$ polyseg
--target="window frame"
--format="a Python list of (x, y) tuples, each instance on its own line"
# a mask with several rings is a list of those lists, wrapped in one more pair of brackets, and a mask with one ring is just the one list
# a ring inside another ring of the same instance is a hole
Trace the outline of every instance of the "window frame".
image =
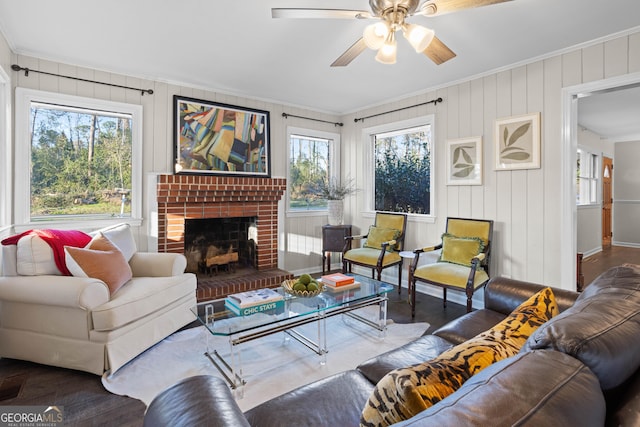
[(435, 122), (435, 115), (431, 114), (410, 119), (393, 122), (374, 126), (362, 129), (362, 139), (364, 147), (362, 161), (362, 170), (365, 171), (364, 184), (364, 209), (362, 213), (364, 217), (375, 217), (376, 212), (375, 208), (375, 154), (374, 139), (375, 135), (380, 134), (393, 132), (425, 126), (430, 126), (432, 139), (430, 149), (431, 160), (430, 163), (430, 214), (423, 214), (407, 213), (407, 220), (414, 222), (421, 222), (436, 223), (435, 207), (436, 171), (437, 167), (436, 163)]
[[(15, 96), (15, 189), (14, 212), (16, 225), (36, 225), (76, 226), (80, 222), (91, 222), (91, 226), (99, 227), (105, 225), (124, 222), (137, 226), (142, 224), (142, 200), (144, 196), (142, 190), (142, 152), (143, 138), (142, 134), (143, 122), (143, 109), (141, 105), (71, 95), (18, 87)], [(107, 219), (102, 216), (84, 215), (80, 217), (68, 216), (53, 216), (49, 219), (33, 221), (30, 213), (31, 179), (30, 173), (31, 157), (31, 145), (24, 142), (30, 140), (30, 111), (32, 102), (66, 106), (89, 110), (115, 112), (131, 115), (132, 124), (131, 128), (132, 138), (132, 165), (131, 217), (117, 217)]]
[(10, 77), (0, 65), (0, 130), (4, 130), (0, 135), (0, 158), (3, 159), (2, 164), (3, 173), (2, 176), (2, 183), (0, 183), (0, 191), (4, 196), (0, 198), (0, 232), (11, 227), (11, 201), (13, 197), (12, 185), (13, 179), (11, 132), (11, 84)]
[[(587, 203), (581, 203), (576, 198), (576, 207), (587, 207), (600, 205), (601, 201), (601, 191), (602, 193), (601, 184), (602, 180), (601, 173), (602, 155), (593, 151), (587, 147), (579, 145), (576, 155), (579, 156), (578, 152), (588, 154), (590, 159), (593, 159), (595, 164), (591, 165), (592, 173), (590, 176), (583, 177), (580, 175), (576, 177), (580, 180), (589, 180), (589, 196), (595, 196), (595, 200), (591, 201), (591, 200)], [(595, 195), (590, 191), (593, 184), (595, 184)], [(576, 194), (580, 194), (577, 187), (576, 190)], [(579, 184), (577, 181), (576, 188)], [(582, 165), (582, 158), (581, 163)]]
[(305, 210), (290, 210), (290, 184), (291, 182), (290, 169), (291, 160), (288, 156), (291, 151), (291, 135), (306, 136), (310, 138), (325, 139), (332, 141), (329, 145), (329, 155), (330, 159), (329, 168), (329, 175), (332, 176), (332, 171), (338, 171), (333, 175), (341, 177), (340, 164), (340, 150), (341, 136), (339, 133), (323, 131), (312, 129), (293, 126), (287, 126), (286, 134), (287, 148), (287, 186), (285, 202), (286, 204), (286, 217), (293, 217), (318, 216), (327, 216), (328, 208), (321, 208)]

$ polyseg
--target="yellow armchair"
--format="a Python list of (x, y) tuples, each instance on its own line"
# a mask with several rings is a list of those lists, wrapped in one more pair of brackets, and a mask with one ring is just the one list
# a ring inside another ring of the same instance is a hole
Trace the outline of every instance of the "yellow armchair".
[[(415, 317), (415, 286), (418, 281), (443, 288), (443, 304), (446, 308), (447, 296), (447, 289), (451, 289), (465, 292), (467, 297), (467, 313), (472, 310), (472, 298), (475, 291), (485, 285), (489, 279), (490, 254), (493, 226), (493, 220), (485, 220), (458, 218), (447, 218), (446, 232), (442, 235), (442, 242), (438, 245), (414, 250), (415, 256), (410, 268), (411, 309), (412, 317)], [(441, 255), (438, 262), (417, 267), (420, 254), (437, 249), (442, 249)]]
[[(351, 272), (353, 264), (371, 268), (373, 279), (377, 271), (377, 280), (381, 280), (381, 274), (383, 269), (394, 266), (398, 266), (398, 283), (399, 293), (401, 289), (402, 267), (402, 259), (399, 254), (403, 247), (407, 218), (406, 214), (396, 213), (376, 213), (374, 224), (369, 229), (367, 234), (350, 236), (345, 237), (345, 246), (343, 250), (343, 272)], [(353, 247), (356, 240), (360, 242), (359, 247)]]

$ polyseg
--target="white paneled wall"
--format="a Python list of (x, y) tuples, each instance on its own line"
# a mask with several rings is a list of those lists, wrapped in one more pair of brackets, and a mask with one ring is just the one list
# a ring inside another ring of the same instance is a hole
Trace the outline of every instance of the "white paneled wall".
[[(561, 283), (560, 251), (562, 140), (562, 88), (587, 82), (640, 71), (640, 34), (635, 33), (502, 71), (404, 100), (357, 112), (344, 118), (343, 142), (345, 167), (359, 171), (363, 142), (361, 128), (396, 121), (396, 113), (376, 117), (369, 121), (354, 123), (352, 119), (424, 102), (442, 96), (444, 103), (402, 111), (401, 119), (435, 113), (435, 162), (434, 166), (436, 202), (434, 223), (410, 222), (408, 226), (407, 247), (425, 246), (439, 240), (447, 215), (491, 219), (495, 221), (491, 273), (575, 290), (575, 283)], [(510, 171), (494, 171), (494, 119), (524, 114), (541, 111), (542, 165), (540, 169)], [(443, 167), (445, 156), (444, 146), (447, 140), (478, 135), (483, 136), (484, 172), (482, 186), (447, 186)], [(366, 228), (371, 219), (362, 218), (363, 196), (359, 195), (347, 205), (348, 215), (357, 227)]]
[[(353, 176), (361, 189), (369, 176), (363, 158), (362, 128), (430, 114), (435, 114), (434, 180), (436, 193), (435, 222), (409, 222), (406, 247), (414, 248), (439, 242), (447, 216), (486, 218), (495, 220), (491, 273), (573, 289), (575, 283), (561, 283), (560, 239), (561, 233), (562, 105), (562, 88), (640, 71), (640, 33), (634, 33), (478, 77), (468, 81), (437, 89), (417, 88), (418, 95), (345, 115), (341, 117), (259, 100), (236, 97), (196, 88), (147, 80), (62, 64), (36, 58), (12, 54), (0, 35), (0, 64), (12, 78), (11, 85), (138, 104), (144, 107), (144, 176), (150, 173), (171, 173), (173, 151), (172, 98), (174, 94), (271, 111), (271, 171), (273, 177), (286, 177), (287, 157), (286, 129), (287, 125), (342, 133), (342, 176)], [(539, 170), (494, 171), (494, 119), (533, 112), (541, 112), (542, 166)], [(286, 217), (284, 199), (280, 204), (280, 265), (289, 271), (321, 270), (321, 228), (327, 217)], [(444, 165), (446, 140), (470, 136), (483, 136), (483, 186), (446, 186)], [(24, 67), (118, 84), (153, 89), (155, 94), (142, 96), (139, 92), (31, 73), (28, 77), (10, 70), (10, 62), (16, 62)], [(364, 196), (361, 192), (345, 200), (345, 222), (354, 224), (354, 232), (366, 230), (374, 218), (365, 215)], [(355, 123), (353, 119), (425, 102), (442, 96), (445, 101), (376, 117)], [(283, 119), (282, 112), (344, 123), (342, 128), (295, 118)], [(147, 218), (138, 232), (138, 242), (145, 250), (148, 222)]]

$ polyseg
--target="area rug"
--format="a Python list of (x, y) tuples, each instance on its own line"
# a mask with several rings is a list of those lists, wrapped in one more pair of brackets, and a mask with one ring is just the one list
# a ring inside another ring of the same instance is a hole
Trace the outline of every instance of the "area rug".
[[(236, 348), (241, 350), (243, 375), (247, 382), (244, 388), (244, 396), (236, 400), (243, 411), (297, 387), (333, 374), (354, 368), (365, 360), (400, 346), (422, 335), (429, 328), (427, 323), (398, 324), (388, 321), (387, 330), (384, 337), (375, 329), (344, 315), (340, 315), (327, 319), (327, 363), (321, 366), (319, 356), (303, 345), (292, 339), (286, 340), (283, 332), (242, 344)], [(106, 373), (102, 379), (103, 386), (112, 393), (136, 398), (148, 405), (154, 397), (166, 388), (187, 377), (203, 374), (221, 376), (204, 354), (208, 338), (209, 349), (215, 349), (224, 356), (229, 355), (229, 344), (227, 338), (211, 336), (204, 327), (196, 327), (175, 333), (140, 355), (112, 375)], [(296, 329), (312, 338), (317, 331), (317, 324), (308, 324)], [(375, 307), (367, 307), (357, 312), (372, 319), (378, 311)]]

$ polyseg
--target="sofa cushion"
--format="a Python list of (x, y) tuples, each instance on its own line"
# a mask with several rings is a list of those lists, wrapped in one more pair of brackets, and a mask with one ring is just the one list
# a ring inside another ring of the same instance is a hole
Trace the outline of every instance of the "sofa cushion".
[(132, 278), (132, 271), (124, 256), (113, 243), (111, 243), (103, 234), (98, 234), (85, 248), (65, 247), (66, 259), (66, 264), (73, 276), (80, 277), (88, 277), (100, 279), (107, 285), (112, 296), (127, 282)]
[(450, 342), (455, 345), (460, 344), (488, 329), (505, 319), (507, 315), (490, 310), (483, 309), (479, 309), (457, 318), (447, 323), (432, 333), (432, 334)]
[(19, 275), (35, 276), (38, 275), (63, 275), (56, 265), (52, 248), (41, 238), (36, 235), (26, 235), (21, 238), (17, 244), (16, 263), (17, 261), (17, 271)]
[[(599, 290), (595, 289), (584, 297), (580, 297), (573, 306), (540, 328), (529, 338), (523, 350), (536, 349), (553, 349), (577, 358), (590, 368), (600, 380), (602, 389), (607, 390), (620, 385), (640, 367), (640, 342), (636, 337), (640, 336), (640, 293), (636, 291), (630, 292), (627, 286), (615, 287), (615, 280), (608, 281)], [(636, 283), (640, 282), (640, 272), (625, 271), (623, 280), (625, 284), (630, 283), (629, 274), (634, 274)], [(605, 273), (605, 277), (614, 277), (621, 272), (617, 266), (611, 274)], [(595, 281), (592, 285), (600, 287)]]
[(65, 263), (64, 246), (83, 247), (91, 240), (90, 236), (78, 230), (32, 229), (2, 240), (1, 245), (17, 245), (16, 258), (16, 270), (19, 275), (35, 276), (40, 275), (70, 275)]
[(446, 233), (442, 234), (442, 249), (440, 259), (440, 261), (471, 267), (471, 259), (481, 253), (484, 247), (482, 239), (475, 237), (459, 237)]
[(123, 254), (128, 263), (132, 257), (137, 251), (137, 248), (133, 234), (130, 225), (125, 223), (122, 223), (100, 229), (91, 234), (95, 236), (99, 234), (103, 235), (115, 245)]
[(576, 359), (555, 351), (533, 351), (524, 353), (496, 363), (470, 379), (456, 392), (411, 419), (397, 425), (400, 426), (590, 426), (604, 426), (606, 407), (597, 379), (590, 370)]
[(444, 352), (432, 360), (413, 366), (392, 371), (378, 382), (363, 411), (362, 424), (374, 426), (384, 426), (408, 419), (436, 403), (455, 391), (473, 375), (497, 361), (516, 355), (531, 333), (542, 324), (557, 314), (558, 310), (552, 290), (546, 288), (529, 298), (500, 323), (471, 339)]
[(123, 287), (106, 303), (94, 308), (91, 314), (95, 331), (110, 331), (156, 312), (182, 298), (182, 297), (195, 295), (195, 282), (189, 273), (177, 276), (165, 277), (133, 277), (129, 283)]
[(439, 337), (432, 335), (425, 335), (398, 348), (377, 356), (360, 364), (357, 369), (374, 384), (378, 383), (384, 375), (395, 369), (416, 365), (426, 360), (432, 359), (438, 356), (443, 352), (451, 348), (453, 344)]

